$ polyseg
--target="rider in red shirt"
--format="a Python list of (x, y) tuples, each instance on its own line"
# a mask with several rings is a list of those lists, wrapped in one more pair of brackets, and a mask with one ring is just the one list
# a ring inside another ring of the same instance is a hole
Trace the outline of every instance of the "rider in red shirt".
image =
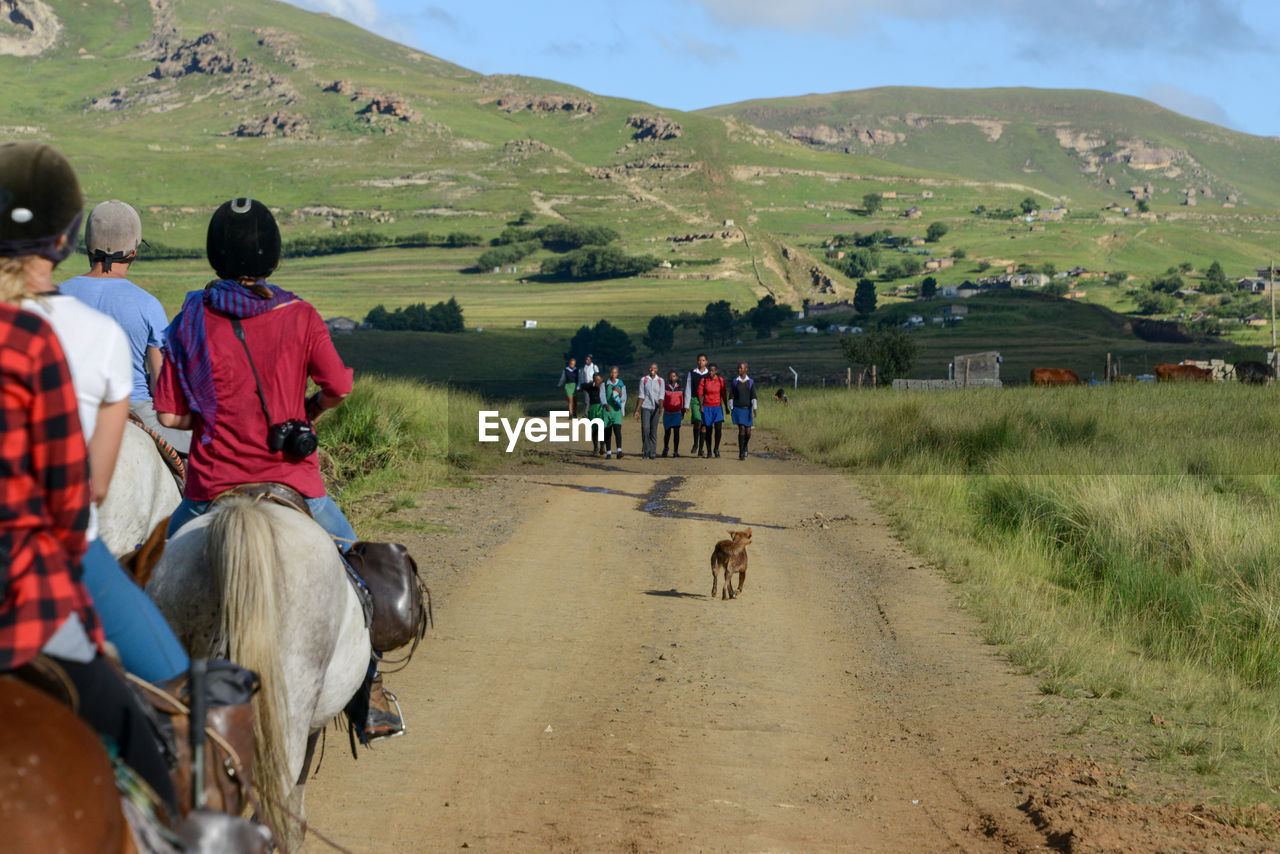
[[(193, 430), (184, 497), (170, 520), (169, 537), (206, 510), (220, 493), (244, 483), (274, 482), (293, 487), (305, 498), (314, 520), (333, 537), (343, 552), (358, 538), (339, 506), (325, 493), (310, 421), (325, 409), (336, 407), (352, 390), (352, 372), (342, 362), (319, 315), (308, 302), (266, 281), (280, 262), (280, 231), (268, 207), (255, 199), (237, 198), (222, 204), (209, 221), (207, 255), (218, 278), (199, 290), (188, 293), (180, 312), (166, 332), (165, 363), (155, 387), (154, 406), (162, 426)], [(395, 736), (405, 729), (383, 689), (375, 658), (370, 667), (371, 692), (364, 734), (367, 739)], [(305, 396), (308, 377), (321, 389), (308, 400)]]

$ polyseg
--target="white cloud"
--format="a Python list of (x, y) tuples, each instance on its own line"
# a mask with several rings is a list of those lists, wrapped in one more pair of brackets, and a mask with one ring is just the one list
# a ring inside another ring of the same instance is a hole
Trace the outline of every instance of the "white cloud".
[(989, 20), (1005, 23), (1027, 39), (1051, 39), (1060, 53), (1082, 45), (1139, 50), (1148, 48), (1199, 51), (1254, 43), (1254, 35), (1241, 16), (1239, 0), (1026, 0), (792, 0), (784, 5), (773, 0), (688, 0), (728, 26), (739, 28), (755, 27), (789, 29), (794, 31), (855, 32), (881, 18), (923, 22), (950, 20), (978, 21)]
[(312, 11), (328, 13), (346, 20), (368, 30), (374, 30), (382, 19), (376, 0), (290, 0), (296, 5)]
[(731, 45), (721, 45), (706, 41), (689, 33), (681, 33), (669, 38), (656, 32), (653, 37), (670, 53), (681, 58), (690, 57), (709, 65), (738, 60), (738, 51)]
[(1213, 99), (1195, 94), (1166, 83), (1159, 83), (1148, 86), (1142, 93), (1144, 97), (1178, 113), (1226, 127), (1234, 127), (1226, 111)]

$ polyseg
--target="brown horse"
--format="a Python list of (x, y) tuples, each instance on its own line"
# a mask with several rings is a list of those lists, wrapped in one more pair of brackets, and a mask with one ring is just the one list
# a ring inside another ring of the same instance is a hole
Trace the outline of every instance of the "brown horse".
[(5, 849), (15, 851), (69, 851), (108, 854), (136, 851), (131, 831), (123, 815), (113, 767), (96, 733), (69, 707), (40, 690), (5, 674), (0, 677), (0, 768), (0, 825), (3, 829)]

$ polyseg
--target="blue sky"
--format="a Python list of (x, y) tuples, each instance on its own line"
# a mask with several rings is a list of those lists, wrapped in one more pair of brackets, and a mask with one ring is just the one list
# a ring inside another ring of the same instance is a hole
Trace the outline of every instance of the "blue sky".
[(513, 73), (554, 79), (595, 92), (686, 110), (750, 99), (895, 85), (951, 87), (1023, 86), (1100, 89), (1145, 97), (1182, 113), (1254, 134), (1280, 136), (1280, 102), (1274, 81), (1280, 58), (1280, 3), (1275, 0), (646, 0), (628, 3), (600, 0), (290, 0), (303, 8), (329, 12), (387, 37), (482, 73)]

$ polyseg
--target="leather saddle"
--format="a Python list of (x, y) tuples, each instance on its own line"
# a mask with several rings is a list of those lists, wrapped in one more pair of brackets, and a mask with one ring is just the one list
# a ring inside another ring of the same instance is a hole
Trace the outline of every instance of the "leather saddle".
[(211, 506), (231, 497), (237, 496), (250, 498), (254, 500), (271, 502), (287, 508), (294, 509), (310, 518), (312, 514), (304, 496), (295, 489), (283, 484), (271, 482), (254, 482), (235, 486), (221, 493), (211, 502)]

